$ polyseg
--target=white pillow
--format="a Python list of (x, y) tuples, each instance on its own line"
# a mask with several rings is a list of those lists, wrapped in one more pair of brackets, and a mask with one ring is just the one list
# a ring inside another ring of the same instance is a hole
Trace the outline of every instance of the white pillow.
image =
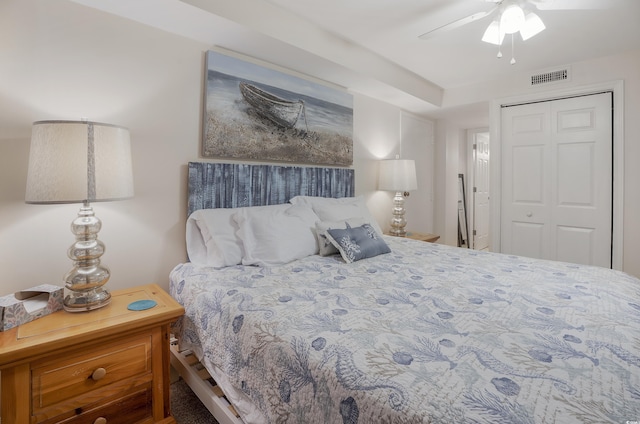
[(378, 234), (383, 234), (382, 230), (372, 215), (367, 207), (363, 196), (336, 198), (329, 198), (309, 196), (296, 196), (289, 201), (293, 204), (307, 204), (311, 206), (321, 221), (337, 221), (344, 220), (355, 217), (361, 217), (375, 229)]
[(237, 234), (243, 243), (244, 253), (242, 260), (242, 265), (279, 265), (319, 253), (314, 228), (318, 217), (309, 205), (285, 205), (287, 209), (265, 209), (245, 208), (238, 210), (233, 217), (239, 228)]
[(187, 221), (186, 237), (189, 260), (194, 264), (218, 267), (223, 267), (240, 264), (242, 259), (242, 243), (235, 233), (238, 227), (231, 216), (237, 212), (237, 208), (221, 208), (217, 209), (205, 209), (194, 211), (189, 217)]
[(207, 250), (205, 242), (200, 229), (195, 218), (196, 217), (189, 216), (186, 223), (186, 245), (189, 261), (196, 264), (207, 265)]
[(321, 256), (327, 256), (339, 253), (337, 247), (327, 237), (326, 231), (329, 229), (345, 229), (348, 227), (358, 227), (367, 223), (364, 218), (359, 217), (355, 217), (344, 220), (336, 221), (318, 221), (315, 225), (319, 248), (319, 252)]

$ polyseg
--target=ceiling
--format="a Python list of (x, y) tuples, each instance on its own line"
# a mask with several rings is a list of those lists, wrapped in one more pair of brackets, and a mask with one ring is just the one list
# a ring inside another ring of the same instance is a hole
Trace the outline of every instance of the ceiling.
[(419, 35), (467, 15), (491, 9), (494, 4), (485, 0), (307, 0), (71, 0), (73, 1), (187, 37), (203, 43), (261, 60), (379, 99), (416, 113), (434, 115), (447, 106), (445, 93), (450, 89), (508, 78), (515, 73), (533, 72), (640, 48), (640, 0), (539, 0), (547, 3), (589, 5), (598, 6), (590, 10), (540, 10), (536, 12), (545, 23), (547, 30), (524, 42), (517, 36), (514, 46), (516, 63), (510, 66), (511, 42), (505, 41), (502, 59), (496, 59), (498, 47), (481, 41), (482, 34), (492, 18), (488, 17), (426, 39), (420, 39)]

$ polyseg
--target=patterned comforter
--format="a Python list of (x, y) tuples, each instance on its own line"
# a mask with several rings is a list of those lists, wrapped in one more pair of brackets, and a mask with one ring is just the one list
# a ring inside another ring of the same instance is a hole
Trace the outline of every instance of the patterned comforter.
[(291, 423), (615, 423), (640, 420), (640, 281), (620, 271), (483, 252), (384, 236), (393, 252), (346, 265), (339, 256), (311, 256), (284, 266), (266, 268), (241, 266), (218, 269), (198, 267), (188, 263), (179, 265), (171, 272), (171, 293), (186, 309), (180, 342), (196, 346), (205, 366), (224, 381), (223, 389), (236, 391), (254, 404), (253, 412), (243, 403), (238, 408), (246, 422)]

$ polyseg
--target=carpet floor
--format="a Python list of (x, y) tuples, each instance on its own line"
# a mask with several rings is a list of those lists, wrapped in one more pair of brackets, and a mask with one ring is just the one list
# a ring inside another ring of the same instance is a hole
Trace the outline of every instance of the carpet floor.
[(210, 413), (193, 392), (182, 378), (171, 384), (170, 390), (171, 408), (172, 415), (178, 424), (218, 424), (218, 422)]

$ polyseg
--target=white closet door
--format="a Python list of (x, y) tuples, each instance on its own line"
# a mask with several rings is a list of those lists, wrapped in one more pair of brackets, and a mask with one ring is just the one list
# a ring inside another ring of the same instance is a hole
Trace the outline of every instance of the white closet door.
[(612, 104), (611, 93), (592, 95), (502, 108), (502, 167), (501, 242), (502, 252), (532, 257), (611, 267), (612, 195)]

